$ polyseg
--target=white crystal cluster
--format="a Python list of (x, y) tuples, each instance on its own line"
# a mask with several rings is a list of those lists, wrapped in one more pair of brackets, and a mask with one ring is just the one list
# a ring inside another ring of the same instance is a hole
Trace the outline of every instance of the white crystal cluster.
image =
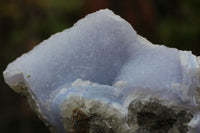
[[(200, 58), (195, 56), (191, 52), (178, 50), (174, 48), (169, 48), (162, 45), (154, 45), (136, 33), (130, 24), (120, 17), (114, 14), (111, 10), (105, 9), (91, 14), (80, 20), (71, 28), (63, 31), (52, 36), (38, 45), (34, 49), (18, 58), (14, 62), (10, 63), (3, 73), (6, 83), (17, 92), (25, 94), (29, 99), (31, 106), (46, 123), (51, 126), (54, 132), (63, 133), (90, 133), (100, 132), (111, 133), (140, 133), (151, 130), (158, 130), (155, 128), (145, 128), (136, 117), (132, 116), (133, 112), (137, 112), (138, 117), (150, 112), (144, 108), (142, 113), (138, 112), (133, 109), (134, 106), (130, 106), (133, 101), (137, 99), (141, 99), (141, 105), (145, 105), (145, 101), (151, 101), (150, 99), (157, 99), (162, 106), (158, 106), (157, 108), (164, 106), (170, 108), (174, 108), (186, 111), (191, 113), (192, 117), (187, 119), (186, 128), (183, 132), (200, 133), (200, 118), (198, 114), (200, 113), (200, 82)], [(183, 121), (174, 119), (170, 128), (160, 125), (166, 130), (173, 133), (180, 132)], [(140, 125), (144, 127), (139, 129)], [(179, 118), (174, 116), (173, 118)]]

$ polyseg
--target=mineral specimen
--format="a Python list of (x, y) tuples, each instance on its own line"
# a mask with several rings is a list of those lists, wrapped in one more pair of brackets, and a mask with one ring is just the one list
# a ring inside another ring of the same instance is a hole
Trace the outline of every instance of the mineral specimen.
[(98, 11), (87, 16), (79, 21), (71, 28), (63, 31), (52, 36), (38, 45), (31, 51), (23, 55), (10, 64), (3, 73), (6, 83), (17, 92), (26, 95), (31, 106), (38, 115), (47, 125), (51, 127), (52, 132), (63, 133), (188, 133), (200, 133), (200, 58), (187, 51), (183, 51), (159, 45), (154, 45), (136, 33), (129, 23), (106, 8), (105, 10)]

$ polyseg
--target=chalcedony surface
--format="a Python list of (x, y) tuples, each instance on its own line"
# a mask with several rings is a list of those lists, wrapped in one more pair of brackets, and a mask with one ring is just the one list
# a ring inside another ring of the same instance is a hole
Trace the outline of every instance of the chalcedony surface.
[(84, 18), (78, 21), (73, 27), (53, 35), (48, 39), (42, 42), (32, 50), (18, 58), (7, 66), (6, 70), (3, 72), (6, 83), (17, 92), (22, 93), (26, 95), (32, 108), (36, 111), (38, 115), (46, 124), (50, 126), (53, 132), (62, 133), (146, 133), (158, 133), (162, 132), (175, 133), (200, 133), (200, 105), (200, 58), (194, 55), (189, 51), (183, 51), (161, 45), (156, 45), (137, 34), (130, 24), (120, 17), (116, 15), (108, 9), (104, 9), (88, 15)]

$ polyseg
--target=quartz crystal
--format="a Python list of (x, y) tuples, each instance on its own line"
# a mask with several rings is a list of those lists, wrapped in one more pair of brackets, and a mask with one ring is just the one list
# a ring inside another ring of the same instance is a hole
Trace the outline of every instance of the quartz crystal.
[(17, 92), (25, 95), (31, 107), (38, 115), (50, 128), (52, 132), (63, 133), (200, 133), (200, 127), (200, 58), (194, 55), (189, 51), (184, 51), (166, 47), (167, 46), (153, 44), (144, 38), (137, 34), (130, 24), (119, 16), (115, 15), (112, 11), (105, 9), (88, 15), (84, 18), (78, 21), (73, 27), (53, 35), (48, 39), (42, 42), (31, 51), (24, 54), (8, 65), (3, 74), (6, 83)]

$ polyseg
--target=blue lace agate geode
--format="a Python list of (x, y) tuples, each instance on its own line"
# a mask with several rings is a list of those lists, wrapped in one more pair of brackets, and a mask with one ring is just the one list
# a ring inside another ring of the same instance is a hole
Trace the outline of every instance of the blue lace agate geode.
[(129, 23), (106, 8), (91, 14), (80, 20), (71, 28), (63, 31), (52, 36), (38, 45), (34, 49), (18, 58), (14, 62), (10, 63), (4, 73), (5, 82), (17, 92), (22, 93), (27, 96), (32, 107), (46, 124), (50, 126), (53, 132), (64, 133), (149, 133), (159, 133), (163, 132), (176, 133), (199, 133), (200, 114), (200, 58), (195, 56), (191, 52), (178, 50), (174, 48), (169, 48), (162, 45), (154, 45), (136, 33)]

